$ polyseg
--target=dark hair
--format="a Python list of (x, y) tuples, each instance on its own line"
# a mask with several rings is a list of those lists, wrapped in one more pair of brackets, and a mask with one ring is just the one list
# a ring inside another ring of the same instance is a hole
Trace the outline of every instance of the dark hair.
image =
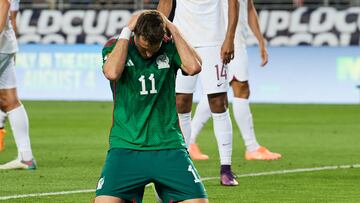
[(141, 36), (148, 42), (152, 45), (157, 44), (161, 42), (166, 32), (166, 28), (164, 19), (163, 18), (159, 12), (154, 10), (149, 10), (151, 11), (146, 11), (141, 14), (140, 15), (138, 19), (134, 30), (134, 34), (137, 36)]

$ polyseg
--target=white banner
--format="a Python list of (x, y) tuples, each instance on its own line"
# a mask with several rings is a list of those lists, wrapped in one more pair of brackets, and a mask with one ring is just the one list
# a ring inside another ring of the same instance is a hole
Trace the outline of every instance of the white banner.
[[(259, 66), (260, 58), (257, 47), (248, 47), (249, 61), (249, 69), (251, 89), (251, 101), (267, 103), (360, 103), (360, 47), (316, 47), (269, 47), (269, 64), (264, 68)], [(109, 81), (103, 75), (102, 71), (101, 46), (91, 45), (22, 45), (16, 57), (18, 91), (21, 98), (31, 100), (112, 100)], [(194, 97), (194, 101), (198, 101), (202, 95), (201, 86), (198, 85)], [(229, 89), (229, 100), (232, 101), (232, 91)]]
[[(322, 7), (312, 10), (305, 7), (301, 7), (293, 11), (281, 10), (263, 10), (259, 11), (259, 16), (261, 29), (270, 46), (288, 46), (307, 45), (320, 46), (324, 45), (333, 46), (339, 46), (360, 45), (360, 7), (352, 7), (341, 11), (331, 7)], [(31, 43), (50, 44), (74, 44), (78, 43), (93, 44), (104, 44), (108, 38), (118, 33), (127, 23), (131, 15), (131, 11), (127, 10), (103, 10), (99, 11), (91, 10), (70, 10), (66, 11), (50, 10), (23, 10), (19, 16), (18, 20), (19, 32), (20, 36), (19, 41), (23, 44)], [(253, 44), (257, 41), (251, 36), (248, 43)]]

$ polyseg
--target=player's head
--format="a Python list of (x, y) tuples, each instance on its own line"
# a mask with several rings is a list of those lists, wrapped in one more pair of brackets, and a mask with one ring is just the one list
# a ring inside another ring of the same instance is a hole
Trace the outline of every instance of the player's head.
[(146, 11), (141, 14), (138, 19), (134, 30), (135, 38), (135, 43), (140, 54), (145, 58), (149, 58), (155, 54), (160, 48), (162, 43), (163, 38), (166, 32), (166, 23), (162, 15), (157, 11), (152, 10), (150, 11)]

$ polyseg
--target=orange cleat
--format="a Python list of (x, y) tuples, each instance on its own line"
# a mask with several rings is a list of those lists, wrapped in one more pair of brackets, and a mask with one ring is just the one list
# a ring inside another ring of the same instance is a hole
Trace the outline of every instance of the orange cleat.
[(200, 150), (199, 146), (196, 144), (190, 144), (188, 149), (190, 156), (193, 160), (208, 160), (210, 156), (203, 154), (202, 153)]
[(267, 148), (260, 146), (257, 150), (253, 152), (248, 152), (248, 150), (245, 154), (245, 159), (248, 160), (276, 160), (281, 158), (281, 154), (277, 153), (270, 152)]
[(0, 151), (2, 151), (5, 147), (4, 136), (5, 138), (6, 130), (3, 128), (1, 128), (0, 131)]

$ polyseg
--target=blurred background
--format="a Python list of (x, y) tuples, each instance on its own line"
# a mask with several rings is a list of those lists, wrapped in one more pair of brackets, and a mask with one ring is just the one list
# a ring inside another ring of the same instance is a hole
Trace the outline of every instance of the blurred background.
[[(259, 16), (261, 29), (268, 42), (269, 64), (264, 68), (259, 67), (260, 60), (254, 36), (250, 36), (248, 40), (249, 47), (251, 95), (252, 102), (269, 103), (360, 103), (360, 0), (254, 0)], [(108, 83), (102, 75), (101, 48), (108, 38), (120, 32), (127, 23), (133, 11), (145, 9), (154, 9), (158, 5), (156, 0), (37, 0), (21, 0), (21, 13), (17, 17), (19, 42), (21, 49), (17, 56), (17, 63), (19, 94), (22, 99), (33, 100), (112, 100)], [(195, 96), (196, 102), (202, 93), (200, 86)]]

